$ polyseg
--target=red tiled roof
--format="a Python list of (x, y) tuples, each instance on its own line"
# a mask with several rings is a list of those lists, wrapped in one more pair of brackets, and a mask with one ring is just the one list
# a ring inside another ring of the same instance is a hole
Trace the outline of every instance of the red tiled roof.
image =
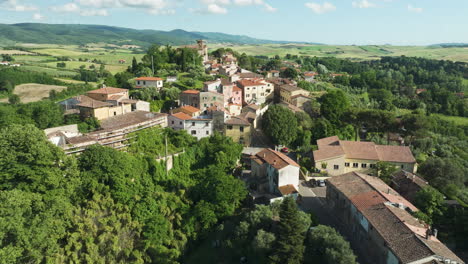
[(319, 149), (313, 152), (315, 161), (318, 161), (344, 155), (346, 158), (351, 159), (376, 160), (390, 162), (415, 163), (416, 161), (409, 147), (405, 146), (397, 146), (377, 145), (373, 142), (351, 141), (346, 141), (340, 140), (335, 136), (331, 137), (325, 138), (316, 141)]
[(287, 184), (289, 185), (279, 186), (278, 189), (283, 196), (289, 195), (291, 194), (298, 193), (298, 192), (294, 186), (295, 185)]
[(259, 86), (264, 85), (264, 83), (260, 81), (254, 80), (242, 80), (238, 81), (238, 83), (239, 85), (244, 87), (249, 86)]
[(192, 118), (192, 117), (182, 112), (177, 113), (171, 115), (179, 119), (184, 120), (188, 120)]
[(140, 78), (136, 78), (135, 80), (144, 81), (161, 81), (164, 79), (157, 77), (138, 77)]
[(95, 100), (87, 96), (83, 95), (75, 97), (80, 103), (77, 104), (77, 106), (88, 108), (96, 109), (99, 108), (112, 106), (112, 103)]
[(235, 87), (234, 85), (232, 90), (235, 92), (239, 91), (240, 93), (242, 90), (242, 89), (235, 85)]
[(124, 89), (111, 87), (104, 87), (104, 88), (93, 90), (86, 93), (91, 94), (112, 94), (126, 92), (128, 91), (128, 89)]
[(277, 169), (281, 169), (289, 165), (297, 167), (300, 167), (296, 162), (284, 154), (274, 150), (270, 149), (264, 149), (256, 154), (255, 157), (262, 160)]
[(189, 112), (194, 113), (201, 111), (200, 110), (200, 109), (194, 107), (189, 105), (186, 105), (179, 108)]
[(192, 90), (194, 89), (190, 90), (186, 90), (181, 93), (186, 94), (198, 94), (201, 92), (197, 90)]

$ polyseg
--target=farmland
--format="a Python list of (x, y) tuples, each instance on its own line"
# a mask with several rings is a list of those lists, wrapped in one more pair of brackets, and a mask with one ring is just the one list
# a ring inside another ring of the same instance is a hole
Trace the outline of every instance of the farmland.
[(357, 46), (353, 45), (349, 46), (325, 45), (288, 44), (275, 44), (253, 45), (226, 45), (216, 44), (209, 47), (212, 50), (222, 47), (228, 47), (238, 52), (256, 56), (272, 56), (277, 55), (284, 56), (287, 54), (302, 56), (330, 57), (345, 58), (353, 60), (366, 60), (377, 59), (382, 56), (403, 56), (421, 57), (431, 59), (459, 61), (468, 62), (468, 48), (464, 47), (458, 47), (444, 48), (436, 46), (403, 46), (381, 45)]
[(39, 101), (49, 96), (49, 92), (52, 90), (59, 92), (66, 89), (68, 87), (62, 86), (51, 85), (37, 84), (32, 83), (28, 84), (24, 84), (16, 86), (13, 93), (19, 96), (21, 101), (21, 102), (26, 103)]

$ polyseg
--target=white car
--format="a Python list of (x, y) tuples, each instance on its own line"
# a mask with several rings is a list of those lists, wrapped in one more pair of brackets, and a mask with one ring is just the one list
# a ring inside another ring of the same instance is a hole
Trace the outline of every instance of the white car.
[(318, 180), (317, 182), (317, 186), (321, 187), (325, 187), (325, 185), (326, 185), (324, 180)]

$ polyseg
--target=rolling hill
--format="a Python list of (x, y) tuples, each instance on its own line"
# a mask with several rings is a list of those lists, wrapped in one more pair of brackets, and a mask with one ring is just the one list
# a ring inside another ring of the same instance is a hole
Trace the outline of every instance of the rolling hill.
[(167, 44), (176, 45), (180, 45), (192, 43), (198, 39), (204, 39), (211, 43), (251, 44), (271, 44), (290, 43), (287, 41), (277, 41), (257, 39), (246, 36), (223, 34), (225, 33), (203, 32), (190, 32), (179, 29), (170, 31), (148, 30), (140, 30), (117, 27), (98, 25), (62, 24), (20, 23), (22, 24), (0, 24), (0, 43), (8, 44), (21, 43), (52, 44), (73, 44), (78, 45), (90, 43), (103, 42), (111, 44), (132, 44), (148, 46), (154, 43), (163, 45)]

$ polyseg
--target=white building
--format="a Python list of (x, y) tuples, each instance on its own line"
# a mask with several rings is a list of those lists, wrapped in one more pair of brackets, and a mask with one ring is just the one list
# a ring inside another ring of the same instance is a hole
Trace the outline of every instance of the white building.
[(139, 88), (154, 87), (159, 89), (163, 87), (163, 79), (156, 77), (140, 77), (135, 79), (136, 83), (136, 84), (135, 88)]
[(0, 65), (3, 65), (8, 66), (9, 64), (9, 62), (7, 61), (2, 61), (1, 63), (0, 61)]
[(268, 101), (273, 99), (274, 93), (274, 85), (261, 79), (254, 79), (252, 80), (241, 80), (237, 82), (239, 88), (243, 89), (243, 105), (253, 104), (257, 103), (258, 104), (262, 104)]
[(202, 116), (192, 117), (184, 113), (180, 112), (178, 113), (172, 114), (168, 116), (168, 126), (176, 130), (185, 130), (191, 135), (195, 137), (199, 140), (205, 137), (210, 137), (213, 133), (213, 121), (210, 117)]
[(252, 177), (256, 177), (260, 183), (265, 183), (259, 186), (260, 190), (267, 191), (272, 194), (280, 196), (280, 197), (291, 196), (297, 197), (299, 185), (299, 174), (300, 166), (294, 161), (283, 153), (270, 149), (265, 149), (252, 156), (251, 162)]

